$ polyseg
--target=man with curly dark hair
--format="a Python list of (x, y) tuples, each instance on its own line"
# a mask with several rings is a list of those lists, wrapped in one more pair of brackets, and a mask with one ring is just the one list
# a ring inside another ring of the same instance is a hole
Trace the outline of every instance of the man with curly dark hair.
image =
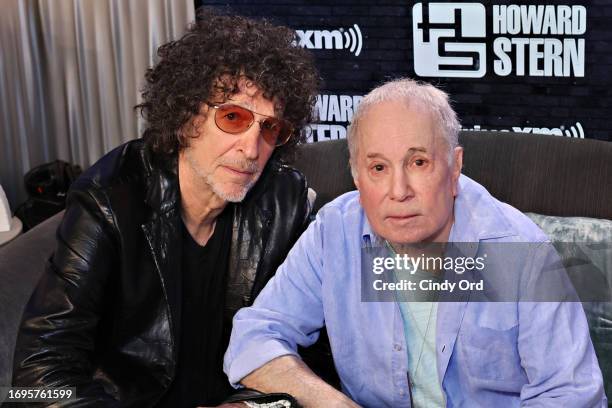
[(58, 232), (57, 248), (26, 309), (15, 351), (14, 386), (76, 387), (76, 398), (66, 404), (110, 406), (188, 406), (221, 404), (233, 392), (222, 369), (222, 357), (228, 343), (232, 317), (239, 308), (252, 303), (305, 227), (309, 211), (307, 188), (303, 175), (281, 162), (303, 138), (303, 129), (310, 120), (319, 78), (309, 53), (296, 45), (293, 30), (269, 23), (205, 10), (182, 38), (159, 47), (159, 63), (147, 71), (142, 104), (138, 105), (148, 122), (143, 138), (126, 143), (104, 156), (75, 182), (68, 196), (67, 208)]

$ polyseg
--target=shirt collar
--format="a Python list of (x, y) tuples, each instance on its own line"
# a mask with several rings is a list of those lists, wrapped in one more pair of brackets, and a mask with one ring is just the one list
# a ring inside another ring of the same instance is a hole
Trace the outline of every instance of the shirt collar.
[(484, 187), (468, 177), (462, 174), (459, 179), (458, 192), (454, 205), (454, 221), (449, 238), (449, 242), (478, 242), (482, 240), (498, 238), (514, 235), (514, 233), (504, 214), (498, 206), (503, 204), (496, 201)]

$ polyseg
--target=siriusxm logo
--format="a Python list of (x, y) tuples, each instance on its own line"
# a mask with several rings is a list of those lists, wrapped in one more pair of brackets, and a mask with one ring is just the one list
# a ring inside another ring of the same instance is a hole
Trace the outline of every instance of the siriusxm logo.
[(356, 23), (346, 30), (342, 28), (334, 30), (296, 30), (298, 41), (298, 45), (308, 49), (345, 49), (357, 56), (361, 53), (363, 42), (361, 31)]
[(540, 127), (526, 127), (514, 126), (509, 129), (487, 129), (483, 128), (479, 125), (475, 125), (472, 127), (466, 127), (461, 130), (480, 131), (497, 131), (506, 132), (511, 131), (519, 133), (526, 133), (550, 135), (570, 137), (571, 138), (585, 138), (585, 132), (580, 122), (576, 122), (576, 124), (568, 127), (562, 125), (556, 128)]
[(548, 128), (544, 127), (540, 128), (522, 127), (512, 127), (513, 131), (521, 133), (548, 134), (546, 135), (564, 136), (572, 138), (584, 138), (585, 136), (584, 130), (580, 122), (577, 122), (575, 126), (570, 126), (569, 129), (562, 125), (557, 128)]

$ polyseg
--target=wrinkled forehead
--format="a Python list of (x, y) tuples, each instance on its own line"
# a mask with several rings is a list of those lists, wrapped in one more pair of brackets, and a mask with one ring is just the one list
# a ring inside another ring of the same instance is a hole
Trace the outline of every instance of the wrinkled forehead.
[(373, 150), (382, 150), (392, 153), (404, 153), (409, 149), (427, 150), (432, 153), (446, 145), (446, 140), (443, 135), (435, 114), (430, 109), (416, 105), (409, 105), (404, 102), (392, 100), (378, 103), (368, 106), (362, 114), (358, 128), (359, 152), (367, 154)]

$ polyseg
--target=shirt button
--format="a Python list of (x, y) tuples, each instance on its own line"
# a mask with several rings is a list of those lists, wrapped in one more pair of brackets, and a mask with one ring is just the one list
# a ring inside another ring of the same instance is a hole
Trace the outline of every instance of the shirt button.
[(402, 398), (405, 394), (405, 393), (404, 389), (400, 389), (399, 392), (399, 394)]
[(400, 351), (402, 350), (402, 346), (399, 344), (394, 344), (394, 346), (393, 346), (395, 351)]

